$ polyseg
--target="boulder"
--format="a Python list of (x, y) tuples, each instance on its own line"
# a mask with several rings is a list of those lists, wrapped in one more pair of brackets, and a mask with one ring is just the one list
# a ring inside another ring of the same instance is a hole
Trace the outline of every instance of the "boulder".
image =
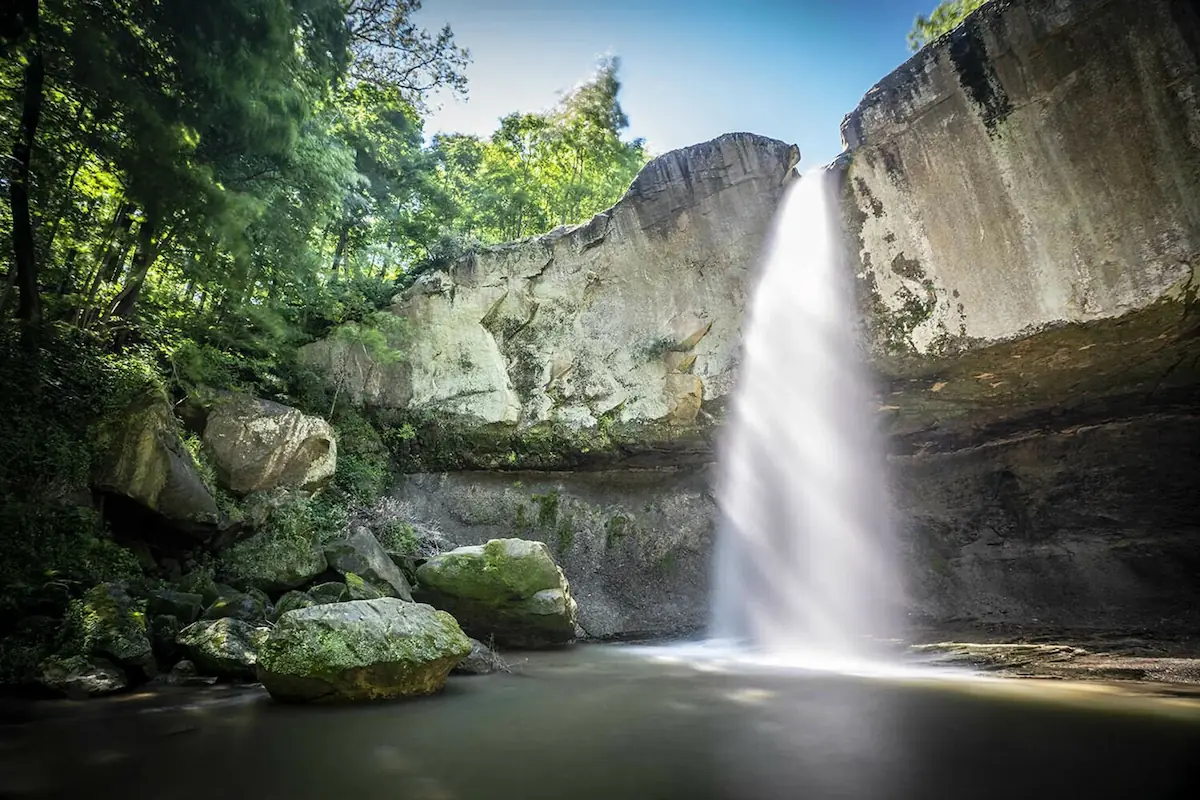
[(483, 545), (462, 547), (432, 558), (418, 569), (418, 599), (453, 613), (468, 633), (477, 638), (493, 637), (497, 643), (510, 647), (531, 648), (560, 645), (574, 640), (577, 609), (566, 577), (554, 561), (546, 545), (541, 542), (511, 538), (492, 540)]
[(54, 657), (46, 660), (41, 666), (38, 681), (43, 686), (71, 697), (82, 697), (112, 693), (125, 688), (128, 684), (126, 677), (120, 668), (102, 658), (87, 656), (73, 656), (68, 658)]
[(246, 593), (236, 593), (220, 597), (203, 612), (202, 620), (214, 620), (224, 618), (231, 618), (250, 623), (262, 623), (269, 617), (269, 608), (260, 594)]
[(95, 474), (94, 485), (100, 490), (127, 498), (159, 514), (179, 530), (198, 539), (208, 539), (225, 526), (225, 518), (199, 472), (195, 460), (181, 440), (175, 419), (165, 397), (155, 396), (140, 399), (124, 414), (109, 422), (106, 433), (111, 443)]
[(159, 589), (151, 592), (148, 599), (147, 610), (151, 616), (168, 615), (175, 617), (181, 624), (186, 625), (195, 621), (200, 615), (205, 605), (204, 595), (197, 593), (176, 591), (168, 589)]
[(129, 677), (135, 680), (148, 680), (157, 670), (143, 606), (131, 598), (122, 585), (115, 583), (98, 584), (71, 604), (64, 622), (64, 637), (67, 649), (75, 654), (96, 656), (110, 660), (125, 669)]
[(407, 602), (392, 597), (309, 607), (283, 614), (260, 650), (259, 677), (274, 699), (290, 702), (363, 701), (432, 694), (441, 690), (451, 669), (471, 652), (471, 644), (452, 616), (427, 605)]
[(372, 600), (381, 598), (386, 596), (354, 573), (346, 573), (347, 598), (351, 601), (360, 600)]
[(168, 674), (164, 677), (164, 681), (170, 685), (182, 686), (197, 685), (211, 685), (217, 678), (200, 675), (196, 666), (192, 661), (185, 659), (177, 662)]
[(471, 639), (471, 652), (451, 671), (455, 674), (480, 675), (487, 674), (501, 670), (507, 671), (507, 666), (498, 654), (476, 639)]
[(306, 505), (302, 503), (298, 508), (290, 506), (281, 513), (274, 514), (264, 528), (247, 538), (237, 542), (220, 553), (218, 570), (223, 578), (239, 588), (253, 588), (270, 592), (281, 592), (302, 586), (326, 570), (327, 564), (310, 517), (305, 513)]
[(411, 588), (405, 576), (371, 532), (365, 527), (360, 526), (353, 529), (348, 535), (329, 544), (323, 549), (328, 566), (345, 576), (350, 572), (359, 577), (375, 589), (383, 596), (392, 596), (407, 600), (412, 600)]
[(325, 420), (304, 414), (296, 409), (272, 402), (249, 397), (231, 397), (216, 404), (206, 423), (203, 439), (213, 458), (221, 485), (239, 495), (285, 487), (313, 490), (320, 488), (333, 476), (336, 466), (337, 447), (332, 428)]
[(348, 598), (348, 588), (346, 584), (335, 581), (324, 582), (310, 588), (307, 593), (312, 600), (314, 605), (345, 602)]
[(307, 592), (293, 590), (282, 595), (276, 603), (271, 614), (271, 621), (274, 622), (282, 615), (290, 611), (309, 607), (318, 604)]
[(215, 620), (202, 620), (192, 624), (180, 632), (177, 641), (187, 656), (202, 673), (233, 679), (253, 679), (258, 658), (258, 651), (270, 630), (265, 627), (257, 627), (241, 620), (226, 617)]

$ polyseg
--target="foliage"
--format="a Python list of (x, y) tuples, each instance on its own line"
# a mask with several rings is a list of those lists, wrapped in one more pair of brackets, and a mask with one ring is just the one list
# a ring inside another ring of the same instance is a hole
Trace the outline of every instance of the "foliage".
[(944, 0), (928, 16), (918, 15), (908, 36), (909, 47), (914, 52), (918, 51), (926, 44), (954, 29), (970, 14), (985, 4), (988, 0)]

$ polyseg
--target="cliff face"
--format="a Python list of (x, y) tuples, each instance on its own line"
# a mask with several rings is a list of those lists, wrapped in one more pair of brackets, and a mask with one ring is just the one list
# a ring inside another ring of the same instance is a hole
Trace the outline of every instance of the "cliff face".
[[(566, 452), (589, 462), (619, 447), (708, 451), (701, 434), (710, 420), (701, 407), (717, 409), (731, 390), (748, 272), (756, 259), (775, 206), (800, 156), (794, 146), (748, 134), (734, 134), (661, 156), (646, 166), (619, 203), (585, 224), (475, 253), (445, 271), (425, 275), (396, 301), (393, 311), (405, 319), (410, 345), (406, 362), (382, 371), (356, 367), (350, 392), (378, 408), (400, 409), (417, 422), (434, 419), (459, 437), (456, 456), (470, 466), (558, 466), (553, 457)], [(326, 365), (345, 356), (327, 342), (308, 349), (309, 359)]]
[(843, 206), (850, 250), (857, 253), (863, 344), (880, 376), (882, 425), (891, 434), (896, 504), (908, 551), (913, 611), (924, 619), (1073, 627), (1194, 626), (1200, 569), (1200, 484), (1196, 470), (1200, 424), (1200, 321), (1194, 306), (1200, 260), (1200, 8), (1183, 0), (1068, 2), (997, 0), (872, 88), (842, 127), (847, 146)]
[(894, 391), (905, 391), (907, 402), (887, 402), (891, 430), (906, 434), (930, 428), (987, 425), (1064, 404), (1112, 402), (1131, 393), (1164, 396), (1196, 381), (1189, 312), (1200, 264), (1200, 10), (1185, 0), (1054, 2), (999, 0), (978, 11), (963, 26), (924, 50), (872, 89), (842, 126), (851, 155), (845, 177), (845, 214), (851, 247), (859, 256), (866, 346)]
[[(1188, 0), (996, 0), (883, 80), (845, 121), (842, 206), (847, 248), (858, 277), (863, 351), (878, 375), (880, 425), (889, 436), (896, 520), (906, 544), (912, 615), (920, 620), (1074, 627), (1187, 627), (1200, 621), (1200, 320), (1194, 309), (1200, 269), (1200, 11)], [(411, 474), (395, 489), (423, 524), (438, 526), (460, 545), (510, 533), (548, 542), (576, 588), (583, 628), (592, 635), (664, 634), (704, 624), (714, 512), (708, 485), (714, 430), (736, 375), (738, 339), (753, 265), (798, 153), (781, 142), (739, 133), (664, 156), (647, 166), (620, 204), (586, 224), (482, 252), (418, 281), (393, 307), (407, 322), (412, 350), (401, 365), (372, 365), (326, 342), (311, 346), (306, 357), (347, 374), (354, 399), (413, 424), (417, 435), (398, 452)]]

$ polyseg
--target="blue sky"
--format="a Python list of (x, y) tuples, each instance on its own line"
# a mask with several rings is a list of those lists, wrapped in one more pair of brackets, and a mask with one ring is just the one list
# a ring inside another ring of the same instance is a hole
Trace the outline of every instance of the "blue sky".
[(600, 54), (621, 56), (622, 103), (631, 123), (629, 134), (646, 138), (656, 154), (732, 131), (751, 131), (799, 144), (805, 168), (828, 162), (840, 152), (839, 123), (873, 84), (909, 57), (905, 38), (915, 16), (932, 10), (935, 0), (552, 0), (425, 0), (419, 19), (430, 29), (449, 22), (460, 44), (470, 49), (474, 60), (468, 70), (469, 101), (445, 100), (426, 125), (427, 134), (447, 130), (488, 135), (500, 116), (513, 111), (537, 111), (554, 104), (558, 92), (587, 77)]

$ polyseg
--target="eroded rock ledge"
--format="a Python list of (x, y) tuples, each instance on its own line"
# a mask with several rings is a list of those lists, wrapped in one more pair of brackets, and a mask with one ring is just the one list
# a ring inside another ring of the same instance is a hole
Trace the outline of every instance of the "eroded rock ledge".
[(731, 389), (749, 273), (756, 260), (777, 203), (800, 155), (794, 145), (740, 132), (658, 157), (644, 168), (621, 201), (589, 222), (472, 254), (446, 270), (426, 275), (395, 301), (393, 311), (407, 322), (410, 350), (402, 364), (374, 365), (329, 341), (308, 346), (304, 356), (328, 370), (350, 375), (349, 393), (357, 401), (385, 412), (396, 412), (428, 432), (414, 447), (424, 467), (568, 467), (634, 458), (649, 463), (711, 452), (705, 433)]

